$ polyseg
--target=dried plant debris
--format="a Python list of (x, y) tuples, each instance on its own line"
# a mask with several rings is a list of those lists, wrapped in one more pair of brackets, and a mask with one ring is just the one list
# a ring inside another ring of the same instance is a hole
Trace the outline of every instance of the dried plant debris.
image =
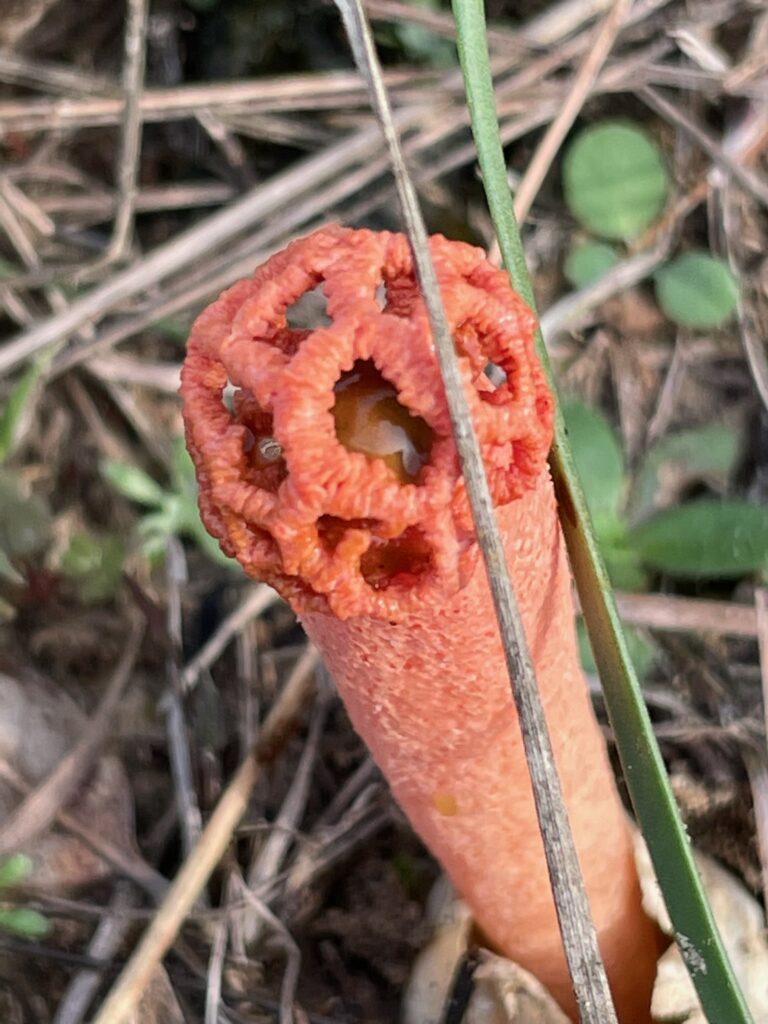
[(438, 1024), (442, 1022), (457, 972), (467, 953), (472, 931), (472, 919), (468, 907), (457, 897), (447, 877), (442, 875), (433, 886), (427, 907), (428, 923), (432, 929), (432, 934), (414, 962), (404, 997), (401, 1019), (403, 1024)]
[[(176, 670), (193, 692), (180, 702), (191, 767), (189, 792), (205, 821), (253, 740), (305, 641), (287, 606), (275, 602), (207, 648), (231, 612), (250, 600), (237, 564), (227, 565), (199, 521), (194, 476), (180, 440), (178, 376), (190, 323), (207, 303), (290, 241), (335, 220), (347, 227), (401, 230), (378, 132), (332, 7), (228, 0), (0, 0), (0, 673), (0, 827), (60, 764), (88, 727), (98, 681), (119, 659), (136, 603), (151, 621), (133, 686), (122, 696), (102, 750), (58, 812), (25, 847), (32, 868), (0, 894), (9, 912), (43, 911), (21, 931), (0, 930), (0, 1020), (9, 1024), (49, 1024), (125, 874), (133, 903), (118, 959), (126, 959), (157, 894), (183, 864), (169, 733), (158, 707)], [(634, 627), (633, 652), (693, 844), (739, 876), (754, 894), (764, 892), (746, 759), (764, 741), (754, 593), (766, 573), (764, 521), (737, 543), (768, 500), (768, 238), (765, 89), (768, 18), (762, 3), (745, 0), (637, 0), (529, 207), (523, 233), (549, 346), (563, 390), (582, 403), (571, 418), (603, 548)], [(302, 950), (294, 1018), (333, 1024), (389, 1024), (421, 989), (413, 1022), (438, 1021), (450, 999), (467, 1024), (557, 1020), (512, 964), (463, 954), (472, 938), (466, 912), (428, 944), (424, 904), (437, 868), (403, 824), (338, 705), (330, 705), (299, 816), (279, 818), (312, 731), (307, 719), (259, 785), (239, 837), (199, 903), (217, 920), (191, 915), (182, 952), (149, 987), (136, 1022), (189, 1020), (276, 1021), (286, 960), (270, 929), (246, 951), (226, 883), (232, 871), (245, 874), (268, 835), (281, 832), (280, 862), (258, 893)], [(367, 0), (397, 120), (431, 231), (489, 249), (493, 242), (469, 130), (447, 1), (414, 4)], [(609, 2), (493, 0), (489, 38), (510, 181), (524, 178), (589, 55)], [(726, 699), (703, 700), (683, 685), (665, 641), (683, 623), (690, 635), (713, 637), (690, 674), (700, 680), (718, 657), (731, 668)], [(679, 543), (693, 534), (701, 501), (720, 512), (705, 561)], [(664, 1013), (695, 1022), (689, 988), (670, 981)], [(169, 591), (164, 559), (175, 544), (183, 545), (189, 576)], [(757, 919), (736, 892), (727, 898), (752, 951)], [(311, 293), (317, 308), (292, 310), (298, 328), (320, 324), (322, 295)], [(130, 47), (146, 32), (146, 72), (138, 87)], [(168, 669), (166, 607), (183, 625)], [(214, 995), (217, 958), (222, 981), (219, 1005), (206, 1009), (207, 963)], [(106, 840), (120, 864), (93, 852), (87, 836)], [(734, 715), (722, 717), (738, 689)]]
[[(764, 911), (738, 880), (709, 857), (696, 853), (696, 862), (728, 954), (755, 1021), (768, 1020), (768, 941), (766, 937)], [(674, 934), (656, 883), (645, 846), (639, 841), (637, 855), (647, 910), (676, 941), (660, 959), (651, 1010), (656, 1021), (682, 1024), (708, 1024), (696, 995), (684, 958), (695, 964), (696, 952), (684, 936)]]
[(402, 1007), (401, 1024), (443, 1024), (447, 1019), (462, 1024), (567, 1024), (568, 1019), (539, 982), (529, 973), (507, 959), (473, 947), (473, 923), (468, 908), (457, 898), (445, 876), (441, 876), (435, 884), (429, 898), (429, 918), (434, 930), (429, 941), (419, 953), (409, 979)]
[[(731, 768), (734, 778), (716, 782), (692, 775), (691, 770), (678, 767), (671, 773), (671, 784), (692, 842), (701, 853), (715, 859), (743, 880), (754, 896), (762, 890), (762, 876), (749, 783), (741, 777), (735, 767)], [(711, 755), (720, 761), (726, 771), (726, 760), (716, 751)], [(691, 745), (700, 753), (702, 745), (694, 740)]]
[[(473, 947), (473, 926), (470, 914), (443, 876), (436, 884), (430, 897), (432, 936), (414, 963), (403, 1005), (402, 1024), (441, 1024), (449, 1017), (463, 1024), (565, 1024), (567, 1018), (537, 980), (513, 962)], [(755, 1021), (768, 1020), (768, 941), (763, 910), (738, 879), (711, 858), (697, 852), (696, 861), (721, 934)], [(646, 911), (674, 941), (660, 958), (651, 1011), (655, 1024), (706, 1024), (683, 956), (693, 958), (697, 955), (683, 936), (674, 936), (645, 845), (638, 836), (636, 854)], [(475, 958), (470, 968), (466, 968), (468, 958)]]
[(528, 972), (504, 958), (486, 953), (481, 954), (480, 963), (473, 975), (473, 991), (461, 1024), (568, 1024), (569, 1019), (537, 980)]
[[(50, 680), (38, 674), (25, 673), (22, 680), (0, 673), (0, 830), (33, 787), (45, 779), (80, 737), (88, 720), (72, 700)], [(108, 754), (98, 759), (76, 792), (74, 798), (63, 810), (119, 849), (128, 852), (135, 849), (132, 797), (127, 776), (119, 759)], [(24, 880), (24, 888), (45, 893), (75, 888), (113, 874), (114, 867), (82, 841), (65, 830), (46, 828), (24, 847), (32, 862), (32, 869)]]
[(24, 38), (41, 20), (47, 12), (62, 0), (8, 0), (8, 4), (4, 7), (0, 21), (0, 45), (11, 48), (21, 42)]
[(143, 996), (135, 1012), (129, 1020), (128, 1024), (185, 1024), (185, 1018), (167, 974), (163, 967), (157, 967), (154, 972), (146, 988)]

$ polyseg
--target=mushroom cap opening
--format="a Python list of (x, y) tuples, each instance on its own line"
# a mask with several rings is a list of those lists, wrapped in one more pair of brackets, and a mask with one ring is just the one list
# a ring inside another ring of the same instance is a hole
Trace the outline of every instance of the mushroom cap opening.
[[(405, 236), (331, 226), (295, 242), (225, 292), (197, 318), (190, 334), (181, 387), (188, 445), (198, 472), (201, 514), (208, 529), (250, 574), (273, 584), (300, 609), (329, 610), (340, 616), (369, 615), (392, 620), (417, 607), (427, 592), (456, 592), (477, 561), (474, 533), (428, 321)], [(552, 401), (533, 346), (534, 316), (510, 287), (505, 273), (489, 265), (481, 250), (436, 235), (430, 244), (473, 418), (481, 442), (494, 500), (505, 505), (533, 487), (544, 469), (552, 434)], [(315, 327), (296, 326), (292, 312), (306, 295), (324, 295), (327, 316)]]

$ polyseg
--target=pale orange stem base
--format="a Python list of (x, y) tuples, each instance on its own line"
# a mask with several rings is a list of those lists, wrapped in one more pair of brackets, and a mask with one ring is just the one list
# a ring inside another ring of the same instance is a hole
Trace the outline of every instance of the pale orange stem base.
[[(363, 616), (342, 621), (327, 613), (303, 613), (303, 625), (327, 661), (357, 731), (364, 738), (415, 828), (449, 873), (492, 945), (536, 975), (575, 1020), (575, 1003), (560, 940), (520, 733), (483, 566), (479, 564), (468, 586), (438, 608), (431, 604), (396, 625)], [(659, 947), (657, 928), (642, 911), (629, 823), (617, 792), (602, 736), (594, 716), (576, 650), (569, 572), (550, 479), (545, 472), (534, 490), (496, 512), (507, 539), (507, 557), (534, 663), (579, 857), (621, 1024), (648, 1024), (650, 999)]]

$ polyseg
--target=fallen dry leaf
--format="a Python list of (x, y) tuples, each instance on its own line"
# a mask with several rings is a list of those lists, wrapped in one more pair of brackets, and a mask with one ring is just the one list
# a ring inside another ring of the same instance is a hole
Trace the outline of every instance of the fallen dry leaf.
[[(768, 948), (763, 911), (741, 882), (705, 854), (693, 853), (733, 967), (756, 1024), (768, 1024)], [(403, 1004), (402, 1024), (441, 1024), (457, 970), (468, 949), (472, 930), (471, 915), (443, 876), (435, 886), (427, 913), (435, 931), (415, 962)], [(481, 950), (481, 963), (472, 976), (472, 993), (462, 1024), (568, 1024), (568, 1019), (540, 983), (526, 971), (505, 958)], [(673, 943), (660, 959), (651, 1008), (655, 1024), (708, 1024), (678, 945)], [(673, 931), (644, 841), (637, 834), (636, 855), (646, 911), (670, 937)], [(688, 948), (687, 956), (695, 957), (695, 950)], [(686, 940), (678, 936), (678, 943), (683, 946)]]
[[(8, 769), (0, 775), (0, 828), (22, 800), (18, 790), (1, 776), (13, 774), (33, 786), (46, 778), (81, 736), (88, 719), (71, 698), (47, 678), (38, 674), (26, 674), (22, 682), (0, 672), (0, 760)], [(98, 827), (99, 836), (124, 851), (134, 851), (135, 845), (132, 798), (128, 780), (121, 762), (114, 756), (99, 757), (66, 810), (85, 825)], [(23, 850), (33, 861), (33, 871), (24, 883), (26, 889), (50, 891), (72, 888), (94, 881), (112, 873), (112, 867), (80, 840), (54, 827), (42, 833)]]
[[(728, 955), (755, 1021), (761, 1024), (768, 1022), (768, 948), (763, 911), (741, 882), (709, 857), (694, 851), (694, 856)], [(652, 1001), (652, 1012), (655, 1021), (679, 1024), (707, 1024), (679, 946), (687, 947), (685, 937), (677, 935), (677, 944), (671, 945), (659, 961), (657, 978)], [(669, 936), (673, 930), (656, 881), (645, 844), (638, 838), (636, 855), (646, 910)], [(688, 946), (686, 955), (695, 958), (696, 952)]]
[[(443, 1019), (456, 972), (468, 948), (472, 927), (471, 915), (466, 905), (458, 899), (444, 875), (437, 882), (430, 897), (428, 915), (435, 928), (432, 937), (417, 958), (407, 988), (402, 1011), (402, 1024), (439, 1024)], [(480, 952), (480, 963), (472, 975), (472, 991), (462, 1024), (569, 1024), (568, 1019), (542, 985), (529, 973), (508, 959), (484, 950)]]
[(484, 951), (481, 955), (482, 961), (473, 976), (473, 992), (462, 1024), (570, 1024), (569, 1019), (535, 977), (508, 959)]
[(467, 949), (472, 926), (471, 914), (466, 904), (459, 900), (446, 876), (441, 876), (433, 887), (427, 908), (427, 918), (434, 928), (432, 936), (416, 958), (404, 997), (401, 1016), (402, 1024), (441, 1024), (456, 970)]

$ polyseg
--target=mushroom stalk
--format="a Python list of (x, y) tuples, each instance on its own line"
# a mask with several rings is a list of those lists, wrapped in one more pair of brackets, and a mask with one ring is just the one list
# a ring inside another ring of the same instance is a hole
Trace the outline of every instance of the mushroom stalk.
[[(414, 827), (442, 863), (491, 944), (539, 977), (571, 1016), (575, 1006), (552, 899), (523, 747), (488, 585), (478, 552), (425, 311), (415, 282), (407, 242), (399, 235), (327, 228), (293, 244), (221, 296), (193, 325), (182, 380), (187, 440), (199, 474), (201, 512), (209, 530), (250, 574), (274, 584), (291, 603), (333, 674), (354, 726), (367, 743)], [(431, 248), (495, 502), (511, 574), (538, 681), (582, 872), (621, 1024), (647, 1024), (658, 946), (656, 928), (642, 911), (631, 833), (579, 665), (568, 567), (546, 460), (552, 429), (552, 401), (533, 347), (533, 315), (479, 250), (436, 237)], [(288, 325), (288, 307), (320, 285), (325, 293), (331, 326), (300, 330)], [(235, 386), (232, 410), (222, 400), (227, 384)]]

